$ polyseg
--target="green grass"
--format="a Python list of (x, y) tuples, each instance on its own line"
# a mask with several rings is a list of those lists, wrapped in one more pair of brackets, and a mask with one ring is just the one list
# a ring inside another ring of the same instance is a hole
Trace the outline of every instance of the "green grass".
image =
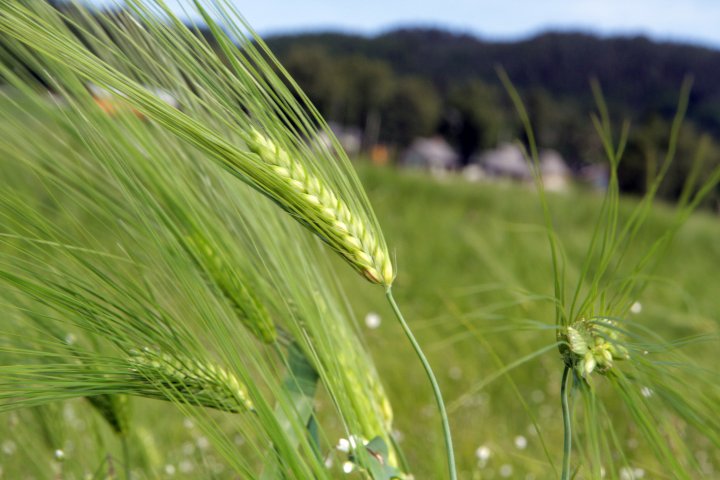
[[(419, 174), (362, 168), (362, 178), (386, 234), (395, 251), (400, 272), (395, 291), (438, 376), (449, 406), (459, 469), (463, 478), (492, 478), (504, 463), (514, 466), (512, 478), (523, 478), (523, 472), (533, 473), (536, 478), (549, 478), (551, 470), (538, 437), (531, 434), (532, 416), (536, 418), (555, 465), (559, 466), (562, 435), (559, 395), (562, 359), (555, 348), (509, 373), (518, 390), (513, 389), (507, 377), (501, 377), (479, 390), (475, 388), (500, 370), (492, 349), (504, 365), (554, 342), (554, 329), (517, 331), (518, 318), (554, 325), (553, 304), (535, 297), (552, 295), (553, 278), (538, 196), (529, 188), (514, 185), (468, 184), (456, 179), (438, 181)], [(654, 272), (658, 277), (641, 296), (642, 312), (631, 318), (669, 338), (718, 333), (720, 279), (715, 271), (720, 261), (720, 219), (708, 213), (695, 213), (681, 231)], [(412, 355), (380, 299), (347, 277), (347, 286), (358, 293), (350, 298), (360, 319), (368, 311), (380, 312), (385, 320), (380, 329), (366, 331), (369, 345), (396, 409), (397, 427), (404, 435), (403, 448), (420, 475), (441, 475), (441, 450), (429, 455), (428, 446), (440, 444), (429, 391), (420, 372), (406, 369)], [(549, 199), (556, 229), (567, 254), (569, 275), (579, 270), (603, 196), (596, 192), (574, 191), (566, 194), (552, 194)], [(660, 204), (654, 208), (637, 243), (653, 240), (672, 224), (673, 206)], [(649, 471), (659, 467), (641, 438), (631, 432), (622, 442), (631, 444), (626, 453), (631, 463)], [(693, 345), (686, 353), (715, 373), (720, 373), (713, 359), (718, 341)], [(479, 477), (475, 452), (483, 444), (494, 453)], [(621, 199), (620, 217), (626, 217), (638, 201), (632, 198)], [(605, 396), (611, 409), (622, 419), (623, 408), (619, 399)], [(693, 446), (714, 458), (716, 469), (719, 458), (714, 447)], [(514, 447), (514, 438), (522, 434), (529, 443), (524, 451)], [(458, 404), (456, 399), (475, 391), (469, 402)], [(595, 381), (603, 394), (605, 379)]]

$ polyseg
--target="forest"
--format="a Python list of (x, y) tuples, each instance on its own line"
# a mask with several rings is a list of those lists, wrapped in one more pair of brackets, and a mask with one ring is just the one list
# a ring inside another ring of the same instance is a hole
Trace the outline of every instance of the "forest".
[(685, 122), (678, 143), (678, 159), (660, 196), (670, 199), (677, 197), (692, 163), (694, 150), (705, 136), (713, 163), (718, 161), (717, 137), (720, 133), (720, 51), (697, 46), (655, 42), (644, 37), (618, 37), (602, 38), (585, 33), (546, 33), (517, 42), (489, 42), (470, 35), (437, 29), (398, 29), (372, 37), (338, 33), (313, 33), (268, 37), (267, 42), (322, 114), (332, 121), (366, 130), (367, 125), (380, 123), (376, 137), (366, 138), (366, 143), (383, 142), (402, 149), (416, 137), (438, 133), (444, 136), (466, 161), (480, 149), (494, 148), (498, 143), (520, 137), (524, 134), (500, 81), (497, 69), (503, 69), (524, 97), (541, 147), (557, 149), (574, 169), (605, 159), (601, 143), (589, 116), (597, 108), (591, 85), (594, 81), (599, 86), (618, 131), (626, 120), (631, 126), (625, 155), (619, 172), (622, 191), (642, 194), (668, 148), (667, 140), (683, 80), (692, 81)]

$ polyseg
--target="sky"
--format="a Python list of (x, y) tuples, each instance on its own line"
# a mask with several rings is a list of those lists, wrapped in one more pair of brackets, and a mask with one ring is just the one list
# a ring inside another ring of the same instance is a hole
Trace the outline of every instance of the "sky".
[(417, 24), (446, 27), (474, 34), (489, 39), (512, 39), (523, 38), (547, 29), (583, 30), (605, 35), (614, 34), (645, 34), (659, 40), (683, 41), (720, 48), (720, 0), (499, 0), (494, 1), (468, 0), (269, 0), (262, 1), (233, 0), (253, 26), (261, 33), (266, 33), (334, 28), (370, 34), (396, 26)]
[[(494, 1), (472, 0), (231, 0), (259, 33), (265, 35), (280, 33), (322, 30), (338, 30), (364, 34), (374, 34), (399, 26), (424, 26), (443, 27), (492, 40), (512, 40), (527, 37), (546, 30), (581, 30), (603, 35), (621, 34), (626, 35), (643, 34), (657, 40), (686, 42), (720, 49), (720, 0), (498, 0)], [(106, 3), (114, 0), (89, 0), (94, 3)], [(169, 0), (178, 4), (190, 0)]]

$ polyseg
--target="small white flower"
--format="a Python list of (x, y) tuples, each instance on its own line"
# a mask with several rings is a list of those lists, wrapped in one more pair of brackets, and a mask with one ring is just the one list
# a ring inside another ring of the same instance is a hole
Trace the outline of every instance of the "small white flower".
[(61, 449), (56, 449), (54, 452), (54, 456), (57, 461), (61, 461), (64, 460), (65, 456), (65, 454), (63, 450)]
[(352, 462), (348, 461), (343, 463), (343, 472), (347, 474), (351, 473), (354, 469), (354, 465)]
[(538, 389), (533, 391), (530, 396), (531, 400), (536, 403), (542, 403), (545, 399), (545, 393), (541, 390)]
[(640, 468), (624, 467), (620, 469), (620, 480), (638, 480), (644, 478), (645, 474), (644, 469)]
[(478, 448), (475, 453), (476, 457), (481, 461), (486, 461), (490, 458), (491, 454), (491, 451), (489, 447), (483, 445)]
[(176, 470), (174, 465), (170, 464), (166, 464), (164, 468), (165, 473), (169, 476), (171, 476), (175, 474)]
[(210, 445), (210, 443), (206, 437), (202, 436), (201, 436), (197, 438), (196, 443), (197, 447), (201, 450), (206, 450)]
[(646, 398), (648, 398), (652, 396), (654, 392), (653, 391), (653, 390), (646, 386), (641, 388), (641, 394)]
[(184, 460), (179, 463), (179, 468), (180, 472), (185, 473), (189, 473), (193, 471), (194, 467), (193, 463), (189, 460)]
[(356, 449), (358, 445), (364, 445), (369, 443), (362, 438), (355, 435), (349, 435), (348, 439), (340, 438), (336, 447), (337, 450), (344, 452), (349, 452)]
[(506, 478), (510, 477), (513, 473), (513, 469), (511, 465), (507, 464), (504, 464), (500, 467), (499, 472), (501, 477)]
[(342, 452), (348, 453), (350, 450), (350, 442), (349, 440), (344, 438), (340, 438), (336, 447), (336, 449)]
[(547, 404), (542, 404), (539, 409), (539, 413), (542, 418), (548, 418), (552, 417), (555, 413), (556, 411), (554, 407)]
[(13, 455), (16, 451), (17, 448), (15, 443), (11, 440), (7, 440), (2, 443), (2, 451), (7, 455)]
[(182, 444), (181, 449), (182, 453), (187, 456), (189, 456), (193, 454), (195, 450), (195, 446), (190, 442), (186, 442)]
[(458, 366), (452, 366), (448, 371), (448, 375), (451, 379), (456, 380), (460, 380), (462, 377), (462, 373), (463, 375), (462, 369)]
[(634, 314), (638, 314), (642, 312), (642, 304), (638, 301), (637, 301), (633, 303), (630, 308), (630, 312)]
[(370, 329), (377, 329), (381, 324), (382, 320), (379, 314), (373, 312), (369, 312), (365, 317), (365, 322), (366, 326)]
[(526, 438), (524, 436), (520, 435), (515, 437), (514, 442), (515, 446), (520, 450), (522, 450), (526, 448), (528, 443)]

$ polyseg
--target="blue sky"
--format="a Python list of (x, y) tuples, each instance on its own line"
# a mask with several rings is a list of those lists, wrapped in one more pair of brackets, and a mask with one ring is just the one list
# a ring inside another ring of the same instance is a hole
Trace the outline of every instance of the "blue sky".
[(270, 0), (262, 1), (234, 0), (257, 30), (265, 32), (312, 29), (316, 27), (334, 27), (370, 33), (401, 24), (418, 24), (448, 26), (491, 38), (517, 38), (550, 28), (591, 30), (602, 34), (621, 33), (644, 33), (656, 38), (681, 40), (709, 44), (720, 47), (720, 1), (716, 0), (514, 0), (497, 1), (447, 0), (352, 0)]
[[(333, 29), (370, 34), (398, 26), (417, 25), (446, 27), (491, 39), (513, 39), (522, 38), (547, 29), (582, 30), (605, 35), (616, 34), (644, 34), (656, 39), (680, 41), (720, 48), (720, 0), (508, 0), (502, 1), (456, 0), (232, 0), (260, 34)], [(89, 0), (96, 3), (106, 3), (113, 0)], [(171, 0), (179, 3), (190, 0)]]

